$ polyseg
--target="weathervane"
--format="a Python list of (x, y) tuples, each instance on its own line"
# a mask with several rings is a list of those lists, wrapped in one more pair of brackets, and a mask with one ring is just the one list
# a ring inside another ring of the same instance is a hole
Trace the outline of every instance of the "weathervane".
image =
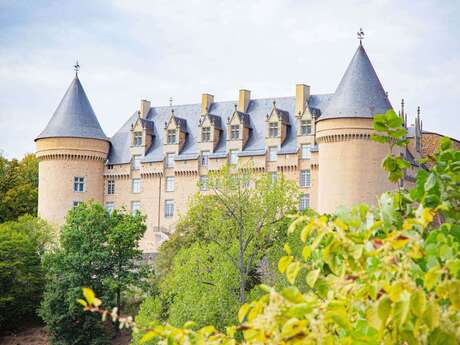
[(78, 60), (76, 60), (76, 62), (74, 66), (73, 65), (75, 72), (76, 76), (78, 76), (78, 74), (80, 67)]
[(357, 33), (357, 37), (360, 41), (360, 45), (362, 45), (362, 41), (364, 38), (365, 34), (362, 28), (361, 27)]
[(173, 99), (171, 96), (169, 99), (169, 104), (172, 108), (173, 103)]

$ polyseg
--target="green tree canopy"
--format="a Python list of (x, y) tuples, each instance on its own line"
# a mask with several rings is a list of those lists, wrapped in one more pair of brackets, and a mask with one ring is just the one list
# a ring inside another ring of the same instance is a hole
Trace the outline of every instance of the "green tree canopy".
[(38, 161), (34, 154), (26, 154), (23, 159), (19, 161), (15, 159), (9, 160), (0, 155), (0, 223), (11, 220), (15, 220), (20, 216), (26, 214), (37, 215), (38, 185)]
[(16, 325), (25, 318), (35, 318), (36, 314), (36, 310), (41, 300), (44, 284), (43, 273), (41, 266), (41, 258), (44, 252), (46, 246), (50, 245), (52, 236), (51, 229), (45, 222), (29, 215), (22, 216), (16, 221), (10, 221), (0, 225), (0, 328)]
[(145, 231), (144, 217), (139, 214), (133, 215), (115, 211), (111, 214), (100, 205), (95, 203), (80, 205), (69, 211), (65, 225), (61, 228), (60, 246), (45, 256), (46, 287), (41, 309), (41, 315), (48, 327), (53, 344), (103, 344), (109, 342), (109, 338), (105, 335), (102, 324), (90, 315), (82, 313), (81, 309), (75, 305), (75, 300), (81, 296), (81, 287), (90, 286), (113, 307), (121, 307), (121, 295), (129, 285), (139, 285), (147, 273), (142, 266), (142, 253), (137, 246)]

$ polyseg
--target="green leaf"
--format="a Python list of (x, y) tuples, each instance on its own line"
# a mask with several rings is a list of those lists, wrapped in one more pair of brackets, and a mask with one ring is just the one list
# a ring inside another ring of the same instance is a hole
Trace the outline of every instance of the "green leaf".
[(393, 316), (395, 321), (399, 328), (400, 328), (406, 323), (408, 315), (409, 315), (410, 307), (410, 294), (406, 291), (401, 294), (402, 295), (401, 299), (393, 305)]
[(313, 288), (320, 274), (320, 270), (318, 269), (308, 272), (307, 276), (306, 277), (306, 281), (309, 287)]
[(430, 174), (427, 179), (424, 185), (424, 188), (426, 192), (428, 192), (433, 189), (436, 185), (437, 179), (436, 180), (436, 176), (434, 173), (430, 173)]
[(85, 307), (89, 306), (88, 305), (88, 304), (85, 300), (81, 299), (77, 299), (76, 301), (80, 304), (84, 306)]
[(432, 303), (428, 303), (424, 314), (423, 319), (426, 325), (432, 330), (439, 326), (440, 318), (440, 312), (439, 305), (434, 302), (430, 302)]

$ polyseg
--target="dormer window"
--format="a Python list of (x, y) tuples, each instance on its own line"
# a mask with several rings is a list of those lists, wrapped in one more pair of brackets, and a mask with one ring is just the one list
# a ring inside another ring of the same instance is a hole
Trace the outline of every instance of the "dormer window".
[(209, 127), (203, 127), (202, 130), (202, 142), (207, 142), (211, 141), (211, 128)]
[(175, 129), (173, 130), (168, 130), (167, 133), (167, 143), (170, 144), (176, 144), (176, 131)]
[(134, 132), (133, 141), (133, 145), (136, 146), (141, 146), (142, 144), (142, 132)]
[(311, 120), (302, 120), (301, 123), (301, 127), (300, 129), (301, 135), (307, 135), (311, 134), (312, 130), (312, 125)]
[(269, 125), (269, 137), (278, 137), (278, 122), (270, 122)]
[(240, 126), (238, 125), (231, 125), (231, 140), (238, 140), (240, 136), (239, 135)]

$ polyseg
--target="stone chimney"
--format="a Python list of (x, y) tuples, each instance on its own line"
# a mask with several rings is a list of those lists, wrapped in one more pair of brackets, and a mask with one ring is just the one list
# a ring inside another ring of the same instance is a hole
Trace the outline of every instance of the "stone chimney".
[(140, 110), (139, 108), (140, 113), (140, 117), (145, 119), (149, 111), (151, 106), (151, 102), (146, 100), (142, 99), (140, 103)]
[(240, 112), (246, 113), (247, 111), (250, 100), (250, 97), (251, 91), (243, 89), (239, 90), (239, 99), (238, 106), (237, 110)]
[(296, 100), (295, 115), (297, 116), (302, 115), (305, 109), (305, 106), (310, 96), (310, 86), (303, 84), (296, 84)]
[(214, 101), (214, 96), (210, 94), (206, 93), (203, 93), (202, 95), (201, 108), (201, 114), (207, 114), (211, 105)]

